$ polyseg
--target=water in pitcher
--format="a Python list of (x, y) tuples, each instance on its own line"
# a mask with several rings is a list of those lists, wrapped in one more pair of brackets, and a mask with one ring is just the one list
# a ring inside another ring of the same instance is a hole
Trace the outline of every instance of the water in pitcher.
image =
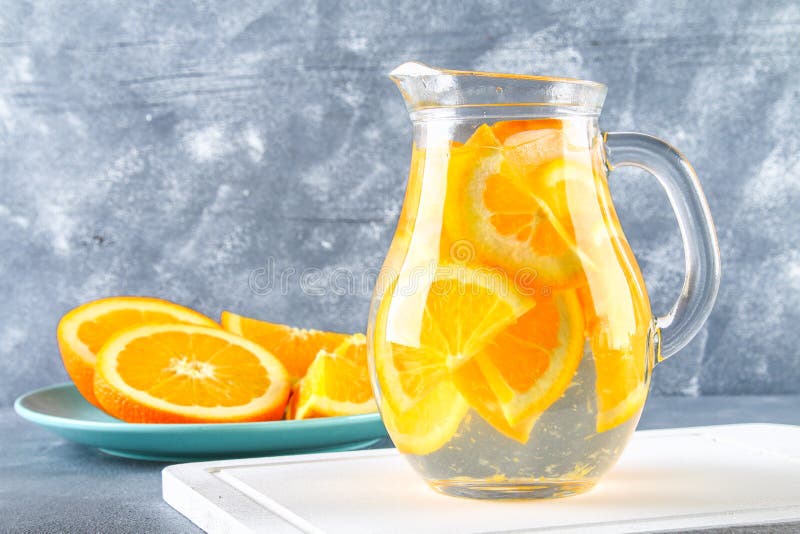
[(525, 444), (500, 432), (473, 410), (468, 411), (456, 432), (446, 444), (434, 452), (422, 455), (409, 455), (408, 459), (417, 470), (424, 473), (434, 487), (450, 494), (472, 496), (489, 488), (508, 497), (519, 491), (520, 496), (527, 496), (535, 488), (538, 497), (560, 497), (580, 493), (592, 487), (601, 476), (615, 464), (637, 423), (639, 414), (638, 410), (618, 425), (602, 432), (597, 431), (596, 397), (593, 391), (595, 382), (594, 363), (589, 351), (584, 354), (578, 371), (562, 397), (540, 415)]
[(633, 431), (646, 398), (653, 361), (656, 333), (644, 284), (610, 200), (600, 138), (594, 118), (541, 118), (519, 120), (431, 121), (415, 124), (415, 140), (408, 188), (398, 228), (379, 281), (370, 321), (370, 364), (381, 413), (395, 445), (435, 489), (455, 495), (512, 497), (559, 496), (585, 491), (615, 463)]

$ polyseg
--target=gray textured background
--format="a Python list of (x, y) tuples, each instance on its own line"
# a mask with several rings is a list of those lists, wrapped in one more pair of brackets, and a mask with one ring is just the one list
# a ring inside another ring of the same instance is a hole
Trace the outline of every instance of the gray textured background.
[[(379, 266), (390, 241), (404, 190), (411, 132), (401, 99), (384, 74), (404, 60), (415, 59), (441, 66), (589, 78), (610, 85), (601, 127), (654, 133), (674, 143), (690, 158), (703, 182), (721, 238), (724, 278), (719, 300), (710, 322), (694, 343), (656, 371), (654, 389), (664, 394), (765, 393), (800, 392), (800, 358), (794, 338), (800, 319), (800, 15), (798, 2), (441, 2), (426, 8), (410, 0), (378, 2), (125, 2), (31, 2), (2, 0), (0, 22), (0, 406), (26, 390), (65, 379), (53, 333), (60, 314), (85, 300), (113, 294), (148, 294), (170, 298), (217, 317), (222, 308), (301, 325), (352, 331), (364, 328), (369, 294), (308, 296), (294, 278), (286, 293), (254, 294), (247, 279), (272, 256), (277, 268), (365, 271)], [(656, 312), (665, 310), (680, 286), (683, 265), (676, 223), (654, 179), (627, 169), (614, 175), (612, 188), (623, 223), (645, 273)]]

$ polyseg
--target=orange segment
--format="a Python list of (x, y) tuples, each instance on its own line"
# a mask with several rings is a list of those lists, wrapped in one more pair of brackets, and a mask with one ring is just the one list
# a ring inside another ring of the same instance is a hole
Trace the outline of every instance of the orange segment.
[(229, 331), (258, 343), (277, 357), (286, 368), (292, 381), (297, 381), (305, 375), (310, 364), (321, 350), (332, 351), (347, 338), (348, 334), (321, 331), (317, 330), (297, 328), (281, 324), (266, 322), (238, 315), (224, 310), (221, 317), (222, 326)]
[(98, 402), (110, 414), (125, 421), (139, 423), (196, 423), (276, 420), (282, 416), (289, 394), (290, 386), (285, 368), (274, 356), (257, 344), (220, 329), (190, 325), (167, 324), (139, 326), (119, 332), (106, 342), (98, 353), (94, 387)]
[[(517, 293), (507, 278), (497, 271), (454, 265), (440, 267), (427, 290), (427, 296), (420, 301), (421, 310), (408, 309), (398, 314), (388, 335), (386, 329), (395, 294), (402, 293), (402, 288), (394, 288), (388, 292), (380, 306), (376, 320), (375, 355), (375, 368), (382, 396), (382, 413), (391, 436), (401, 451), (417, 454), (427, 454), (440, 448), (451, 438), (467, 411), (468, 405), (452, 381), (452, 372), (470, 362), (507, 325), (512, 323), (534, 305), (532, 301)], [(416, 337), (416, 343), (392, 342), (397, 338), (411, 339)]]
[(537, 296), (535, 306), (504, 329), (468, 364), (454, 372), (454, 380), (461, 393), (480, 415), (501, 432), (518, 441), (525, 443), (535, 420), (561, 396), (571, 381), (581, 361), (584, 347), (582, 311), (574, 290), (558, 291), (554, 296)]
[(345, 339), (333, 352), (320, 351), (308, 369), (306, 376), (295, 386), (287, 415), (288, 419), (306, 419), (320, 417), (350, 415), (375, 412), (377, 409), (372, 392), (367, 364), (366, 339), (363, 334), (355, 334)]
[(81, 394), (95, 406), (99, 406), (93, 390), (94, 372), (97, 353), (106, 341), (119, 330), (139, 325), (150, 324), (180, 323), (201, 325), (219, 328), (218, 324), (206, 316), (187, 308), (162, 299), (143, 297), (111, 297), (93, 301), (82, 305), (72, 310), (62, 317), (57, 328), (57, 339), (64, 366)]

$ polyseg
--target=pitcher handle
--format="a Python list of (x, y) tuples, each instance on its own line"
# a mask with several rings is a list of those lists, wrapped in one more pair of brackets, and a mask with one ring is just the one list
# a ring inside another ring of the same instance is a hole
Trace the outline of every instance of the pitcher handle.
[(660, 353), (658, 363), (681, 350), (696, 335), (709, 315), (717, 295), (721, 276), (720, 255), (717, 237), (708, 205), (697, 176), (689, 162), (671, 145), (655, 137), (639, 133), (621, 132), (608, 132), (604, 134), (608, 170), (627, 165), (642, 168), (655, 176), (665, 191), (675, 214), (682, 236), (685, 261), (685, 275), (682, 289), (675, 303), (667, 314), (656, 319), (656, 325), (660, 332)]

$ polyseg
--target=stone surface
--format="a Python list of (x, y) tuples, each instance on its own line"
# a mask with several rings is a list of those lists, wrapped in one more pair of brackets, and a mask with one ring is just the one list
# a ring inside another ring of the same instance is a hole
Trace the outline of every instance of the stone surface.
[[(400, 98), (385, 73), (412, 58), (440, 66), (581, 77), (608, 83), (609, 93), (601, 123), (607, 129), (637, 130), (661, 136), (677, 145), (691, 160), (703, 182), (720, 234), (724, 274), (719, 302), (701, 338), (655, 373), (654, 392), (671, 394), (800, 392), (800, 365), (792, 330), (800, 321), (800, 138), (795, 131), (800, 118), (800, 7), (795, 1), (625, 2), (438, 2), (424, 7), (408, 0), (373, 2), (278, 1), (130, 3), (5, 0), (0, 25), (0, 405), (7, 405), (23, 391), (65, 379), (53, 338), (58, 317), (87, 299), (116, 294), (143, 294), (167, 297), (215, 316), (224, 308), (292, 324), (356, 331), (365, 328), (371, 278), (389, 244), (405, 187), (411, 130)], [(681, 285), (682, 261), (678, 231), (665, 197), (653, 179), (638, 171), (622, 170), (611, 179), (616, 204), (647, 279), (656, 311), (664, 312)], [(269, 265), (274, 276), (293, 268), (285, 287), (265, 288)], [(353, 283), (352, 291), (336, 291), (342, 283)]]
[[(199, 532), (192, 524), (161, 500), (160, 471), (166, 464), (129, 460), (108, 456), (93, 449), (65, 441), (21, 419), (9, 407), (0, 410), (0, 532), (113, 532), (118, 533), (167, 532)], [(665, 397), (650, 399), (638, 428), (645, 429), (755, 422), (800, 424), (800, 396), (708, 396), (699, 398), (685, 397)], [(800, 528), (800, 523), (786, 526), (749, 527), (745, 529), (719, 529), (712, 532), (777, 532), (789, 534)]]

